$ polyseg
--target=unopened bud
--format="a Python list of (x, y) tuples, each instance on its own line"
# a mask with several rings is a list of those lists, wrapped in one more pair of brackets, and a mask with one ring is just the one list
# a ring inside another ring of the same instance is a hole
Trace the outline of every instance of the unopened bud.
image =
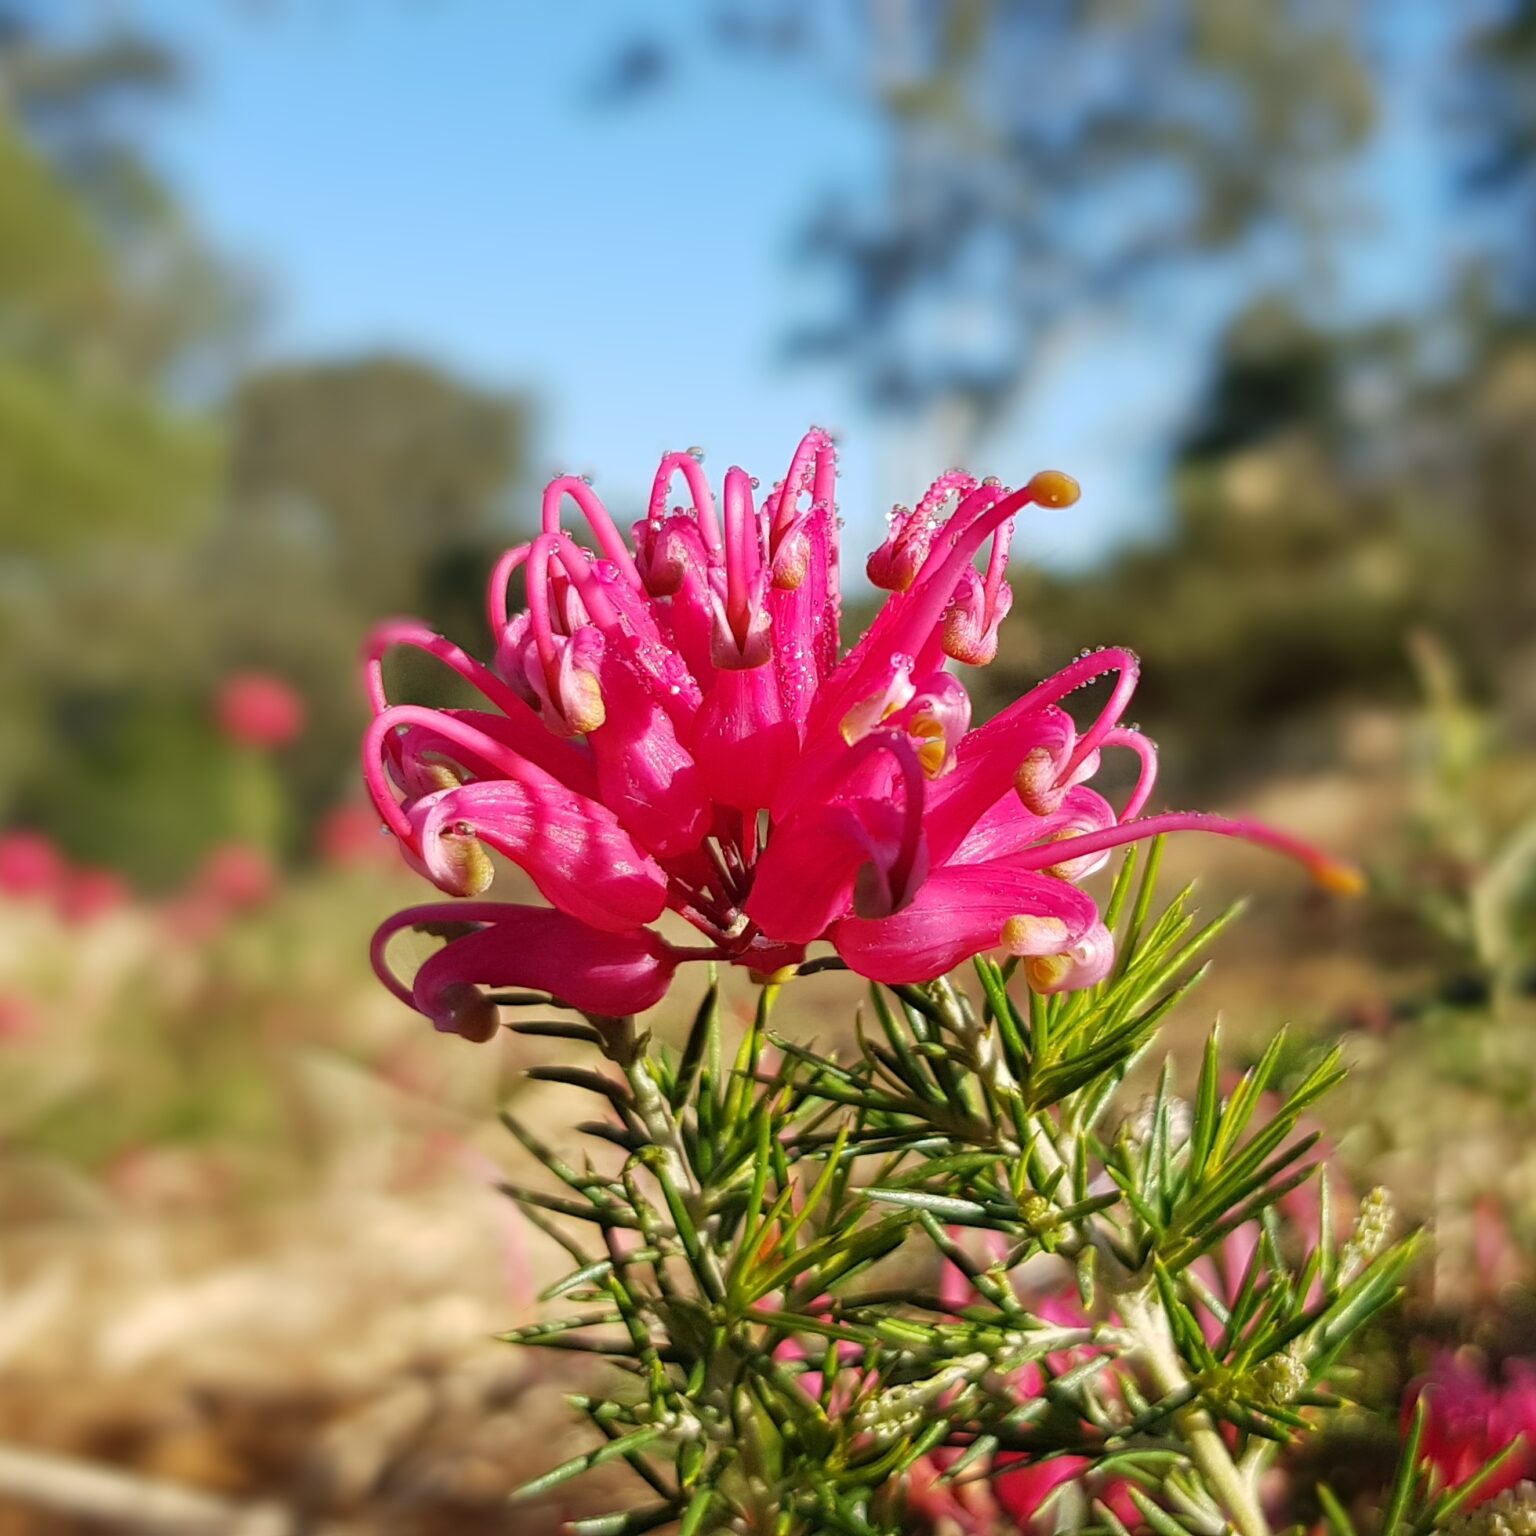
[(1381, 1251), (1390, 1235), (1395, 1213), (1390, 1192), (1382, 1186), (1376, 1186), (1362, 1199), (1352, 1234), (1340, 1255), (1339, 1268), (1341, 1277), (1346, 1278), (1362, 1269)]

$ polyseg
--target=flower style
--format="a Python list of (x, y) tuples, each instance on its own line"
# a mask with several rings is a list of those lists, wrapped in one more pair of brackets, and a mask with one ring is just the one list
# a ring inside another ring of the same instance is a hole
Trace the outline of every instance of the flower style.
[[(825, 940), (855, 973), (882, 982), (927, 982), (986, 949), (1022, 957), (1028, 983), (1043, 994), (1090, 986), (1110, 972), (1114, 945), (1083, 882), (1119, 846), (1184, 828), (1246, 838), (1298, 858), (1327, 887), (1353, 887), (1354, 871), (1259, 823), (1199, 814), (1143, 815), (1157, 772), (1153, 743), (1121, 721), (1138, 679), (1137, 657), (1118, 647), (1087, 652), (974, 730), (966, 688), (948, 666), (990, 662), (1012, 597), (1004, 577), (1014, 520), (1026, 507), (1066, 508), (1079, 493), (1069, 476), (1045, 471), (1017, 490), (951, 470), (910, 509), (897, 508), (867, 575), (890, 595), (867, 632), (842, 654), (834, 447), (827, 433), (812, 428), (772, 491), (731, 467), (718, 501), (695, 452), (666, 454), (630, 543), (585, 480), (562, 475), (545, 490), (540, 534), (503, 555), (490, 577), (488, 611), (496, 651), (489, 666), (412, 620), (385, 622), (367, 644), (364, 675), (374, 715), (362, 748), (368, 790), (409, 863), (457, 902), (407, 909), (379, 929), (373, 959), (386, 985), (445, 1030), (483, 1039), (495, 1029), (496, 1007), (481, 987), (536, 987), (585, 1012), (626, 1015), (657, 1003), (680, 962), (704, 957), (773, 976), (802, 962), (811, 943)], [(437, 709), (390, 701), (381, 663), (397, 646), (430, 653), (480, 694), (479, 707)], [(449, 942), (406, 986), (386, 964), (390, 936), (409, 926), (450, 932)], [(493, 877), (492, 851), (520, 866), (551, 906), (483, 901)], [(1140, 771), (1118, 810), (1089, 785), (1107, 749), (1130, 751)], [(1100, 679), (1113, 679), (1106, 702), (1083, 730), (1063, 706), (1070, 694)], [(704, 942), (681, 947), (651, 927), (669, 909), (697, 929)], [(583, 549), (561, 525), (570, 501), (597, 547)], [(526, 592), (523, 612), (507, 612), (514, 577)], [(685, 503), (668, 505), (679, 478)]]

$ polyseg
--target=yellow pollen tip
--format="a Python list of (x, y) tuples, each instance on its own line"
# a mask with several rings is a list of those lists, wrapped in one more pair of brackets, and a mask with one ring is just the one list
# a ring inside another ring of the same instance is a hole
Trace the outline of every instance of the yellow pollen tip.
[(1042, 995), (1051, 995), (1058, 990), (1070, 971), (1071, 962), (1070, 957), (1064, 954), (1028, 957), (1024, 962), (1023, 969), (1027, 985), (1035, 992)]
[(751, 982), (760, 986), (779, 986), (787, 982), (797, 974), (798, 965), (788, 965), (769, 971), (748, 970)]
[(483, 844), (472, 834), (449, 833), (442, 838), (441, 847), (455, 882), (454, 894), (464, 897), (476, 897), (484, 893), (494, 881), (494, 866)]
[(1357, 866), (1340, 860), (1329, 860), (1318, 864), (1312, 868), (1312, 875), (1317, 884), (1331, 893), (1347, 897), (1359, 897), (1366, 892), (1368, 885), (1365, 875)]
[(565, 712), (568, 725), (575, 734), (585, 735), (600, 728), (606, 722), (606, 710), (600, 684), (593, 674), (577, 671), (574, 676)]
[(1053, 508), (1064, 508), (1073, 505), (1080, 498), (1080, 485), (1074, 478), (1060, 471), (1041, 471), (1033, 476), (1027, 487), (1032, 499), (1036, 504)]
[(1066, 941), (1069, 931), (1065, 922), (1058, 918), (1032, 914), (1017, 914), (1007, 919), (1002, 927), (999, 941), (1001, 946), (1016, 955), (1036, 954), (1062, 944)]
[(908, 734), (919, 742), (916, 753), (921, 768), (927, 778), (932, 779), (938, 776), (945, 764), (947, 749), (943, 726), (935, 717), (928, 715), (919, 715), (908, 725)]

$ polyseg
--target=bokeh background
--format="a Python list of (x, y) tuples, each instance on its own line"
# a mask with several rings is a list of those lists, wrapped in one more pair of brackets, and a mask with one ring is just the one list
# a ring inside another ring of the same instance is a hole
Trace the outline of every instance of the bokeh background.
[[(1289, 1019), (1300, 1042), (1343, 1036), (1358, 1070), (1326, 1118), (1343, 1178), (1392, 1186), (1404, 1219), (1435, 1224), (1435, 1259), (1361, 1371), (1369, 1404), (1336, 1482), (1388, 1459), (1396, 1400), (1416, 1372), (1456, 1379), (1476, 1419), (1509, 1418), (1535, 1345), (1536, 1160), (1531, 1154), (1536, 992), (1536, 7), (1524, 0), (798, 0), (590, 0), (555, 6), (428, 0), (4, 0), (0, 42), (0, 1531), (545, 1531), (597, 1493), (506, 1514), (504, 1490), (565, 1453), (567, 1372), (489, 1342), (528, 1314), (552, 1253), (494, 1190), (518, 1161), (493, 1112), (507, 1096), (573, 1145), (574, 1100), (521, 1078), (528, 1042), (472, 1050), (434, 1037), (372, 984), (364, 956), (370, 927), (414, 891), (356, 792), (356, 650), (372, 619), (415, 611), (477, 650), (480, 582), (496, 552), (528, 529), (544, 475), (589, 470), (616, 512), (638, 511), (659, 453), (688, 445), (774, 478), (811, 420), (839, 431), (850, 549), (952, 461), (1015, 481), (1046, 465), (1080, 477), (1082, 504), (1021, 525), (1001, 657), (972, 687), (990, 710), (1088, 644), (1128, 643), (1146, 663), (1139, 721), (1164, 747), (1163, 803), (1250, 807), (1361, 859), (1373, 893), (1345, 911), (1253, 855), (1185, 843), (1169, 864), (1253, 905), (1173, 1039), (1222, 1012), (1238, 1059)], [(852, 999), (828, 981), (802, 1005), (834, 1028)]]

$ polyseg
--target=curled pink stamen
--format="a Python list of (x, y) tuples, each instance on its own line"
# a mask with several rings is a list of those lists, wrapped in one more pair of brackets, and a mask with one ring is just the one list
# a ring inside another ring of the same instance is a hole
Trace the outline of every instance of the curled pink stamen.
[(451, 641), (412, 619), (388, 620), (376, 627), (367, 640), (364, 652), (365, 686), (371, 707), (376, 714), (390, 707), (383, 679), (382, 659), (391, 650), (401, 646), (416, 649), (441, 661), (462, 679), (476, 688), (491, 702), (510, 715), (526, 711), (528, 706), (497, 676)]
[(809, 483), (813, 506), (822, 505), (830, 506), (834, 496), (836, 472), (836, 448), (831, 436), (820, 428), (812, 428), (798, 445), (783, 482), (775, 498), (771, 539), (774, 547), (796, 520), (800, 498)]
[(665, 515), (669, 489), (674, 475), (681, 473), (687, 483), (697, 516), (697, 522), (706, 551), (713, 560), (721, 555), (721, 539), (713, 492), (702, 466), (692, 453), (672, 452), (663, 457), (654, 480), (648, 506), (648, 515), (653, 521)]
[(442, 711), (414, 705), (391, 705), (374, 717), (365, 733), (362, 752), (365, 781), (376, 807), (392, 832), (408, 847), (415, 847), (415, 835), (409, 816), (394, 796), (384, 766), (387, 744), (399, 726), (417, 725), (473, 754), (506, 778), (525, 782), (535, 777), (542, 780), (552, 777), (482, 731)]
[(488, 580), (486, 613), (488, 624), (494, 640), (498, 643), (509, 624), (508, 597), (512, 577), (528, 560), (531, 544), (525, 543), (508, 549), (498, 559)]
[(603, 554), (617, 566), (627, 580), (637, 587), (642, 587), (639, 573), (629, 550), (605, 505), (587, 482), (576, 476), (563, 475), (550, 482), (544, 492), (542, 508), (542, 528), (547, 535), (561, 533), (561, 501), (568, 496), (576, 502), (598, 542)]
[(1105, 735), (1102, 742), (1103, 747), (1122, 746), (1137, 754), (1140, 766), (1138, 777), (1128, 800), (1119, 817), (1122, 823), (1138, 816), (1150, 797), (1156, 780), (1158, 762), (1156, 745), (1141, 732), (1132, 728), (1116, 727)]

